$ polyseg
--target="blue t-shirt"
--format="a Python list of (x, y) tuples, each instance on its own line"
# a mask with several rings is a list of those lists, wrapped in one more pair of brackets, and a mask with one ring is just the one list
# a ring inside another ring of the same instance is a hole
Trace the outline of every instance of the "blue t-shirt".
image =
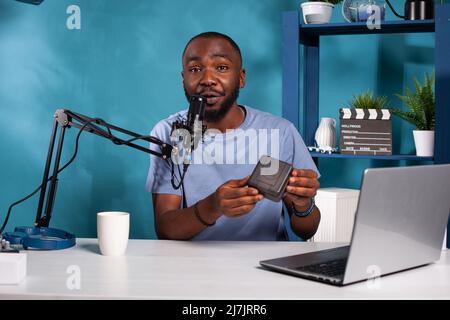
[[(241, 179), (251, 174), (260, 157), (265, 154), (292, 164), (296, 169), (310, 169), (318, 171), (298, 131), (290, 121), (244, 105), (246, 114), (245, 119), (239, 128), (222, 133), (217, 130), (207, 130), (203, 142), (199, 144), (192, 154), (192, 161), (185, 175), (184, 182), (187, 203), (188, 207), (215, 192), (218, 187), (227, 181), (233, 179)], [(287, 233), (282, 213), (283, 201), (275, 202), (264, 199), (257, 203), (251, 213), (235, 218), (230, 218), (223, 215), (216, 221), (215, 225), (207, 228), (192, 239), (195, 240), (287, 240)], [(166, 161), (151, 154), (146, 187), (147, 192), (162, 194), (174, 194), (182, 196), (181, 188), (176, 191), (171, 185), (171, 169)], [(157, 123), (150, 134), (170, 144), (171, 125), (175, 120), (186, 119), (187, 110), (183, 110)], [(157, 145), (151, 144), (150, 149), (160, 151)]]

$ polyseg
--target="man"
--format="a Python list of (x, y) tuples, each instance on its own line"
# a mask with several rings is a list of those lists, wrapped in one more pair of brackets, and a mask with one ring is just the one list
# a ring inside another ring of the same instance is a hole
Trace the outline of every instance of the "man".
[[(186, 192), (187, 208), (181, 208), (182, 198), (181, 190), (175, 190), (170, 182), (171, 174), (169, 167), (162, 159), (152, 156), (146, 186), (147, 190), (153, 194), (154, 217), (156, 231), (159, 238), (165, 239), (222, 240), (288, 240), (284, 222), (282, 202), (286, 205), (292, 229), (300, 238), (308, 239), (315, 234), (320, 220), (320, 212), (314, 204), (313, 199), (319, 186), (317, 169), (301, 137), (292, 123), (284, 119), (237, 103), (239, 91), (245, 84), (245, 76), (240, 49), (232, 39), (225, 35), (213, 32), (206, 32), (193, 37), (186, 46), (182, 58), (182, 76), (185, 93), (188, 99), (193, 95), (202, 95), (207, 98), (205, 116), (207, 131), (204, 144), (194, 151), (193, 160), (203, 157), (220, 159), (223, 144), (226, 143), (223, 159), (239, 158), (233, 161), (218, 161), (206, 163), (195, 161), (189, 166), (184, 181), (184, 188)], [(250, 153), (258, 142), (261, 150), (270, 145), (273, 156), (294, 166), (283, 200), (277, 203), (264, 198), (256, 189), (247, 186), (249, 178), (256, 164)], [(160, 121), (154, 128), (151, 134), (166, 142), (170, 141), (171, 125), (175, 120), (186, 118), (187, 109)], [(249, 146), (233, 145), (243, 134), (250, 138)], [(257, 133), (261, 136), (250, 135), (249, 131)], [(271, 131), (271, 137), (266, 136), (267, 131)]]

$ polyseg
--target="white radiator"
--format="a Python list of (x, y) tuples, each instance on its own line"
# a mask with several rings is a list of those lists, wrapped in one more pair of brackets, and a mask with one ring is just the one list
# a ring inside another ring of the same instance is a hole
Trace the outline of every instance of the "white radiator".
[(448, 230), (447, 228), (444, 236), (442, 251), (443, 250), (447, 250), (447, 244), (446, 246), (447, 238), (447, 234)]
[(317, 191), (315, 199), (316, 204), (321, 213), (321, 221), (318, 229), (311, 241), (318, 242), (350, 242), (358, 200), (359, 190), (339, 188), (322, 188)]

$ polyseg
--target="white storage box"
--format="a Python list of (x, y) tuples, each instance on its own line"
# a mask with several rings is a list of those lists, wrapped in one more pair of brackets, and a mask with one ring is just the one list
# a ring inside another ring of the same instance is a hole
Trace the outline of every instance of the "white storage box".
[(26, 253), (0, 253), (0, 285), (9, 285), (18, 284), (25, 278), (27, 271), (27, 258)]
[(339, 188), (322, 188), (317, 191), (315, 199), (316, 205), (319, 209), (321, 213), (321, 221), (318, 229), (311, 241), (318, 242), (350, 242), (359, 195), (359, 190)]

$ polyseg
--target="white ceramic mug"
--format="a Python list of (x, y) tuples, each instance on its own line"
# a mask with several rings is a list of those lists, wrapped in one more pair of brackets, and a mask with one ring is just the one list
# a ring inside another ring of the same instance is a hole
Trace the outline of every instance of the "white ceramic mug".
[(126, 212), (110, 211), (106, 212), (99, 212), (97, 215), (97, 235), (101, 254), (107, 256), (114, 256), (123, 255), (125, 252), (128, 244), (130, 215)]

